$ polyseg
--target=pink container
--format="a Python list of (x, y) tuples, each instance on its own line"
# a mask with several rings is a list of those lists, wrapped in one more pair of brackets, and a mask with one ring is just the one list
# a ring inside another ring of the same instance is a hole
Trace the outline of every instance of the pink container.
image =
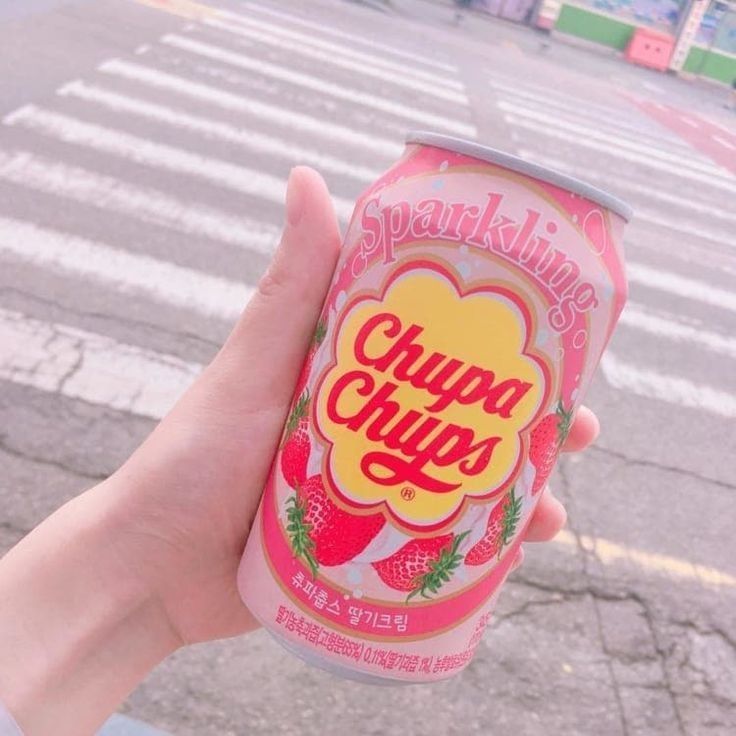
[(299, 381), (292, 410), (240, 568), (239, 587), (246, 606), (283, 645), (306, 660), (344, 676), (379, 682), (429, 682), (456, 674), (471, 660), (524, 535), (524, 530), (624, 304), (626, 293), (621, 237), (630, 212), (625, 204), (585, 184), (477, 144), (432, 134), (411, 134), (403, 157), (359, 198), (312, 347)]

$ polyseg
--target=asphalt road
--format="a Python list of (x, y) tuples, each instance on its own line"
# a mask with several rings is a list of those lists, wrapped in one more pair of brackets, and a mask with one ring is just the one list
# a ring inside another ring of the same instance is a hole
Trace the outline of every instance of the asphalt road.
[(125, 703), (123, 711), (179, 736), (242, 734), (449, 734), (725, 736), (736, 732), (736, 548), (733, 461), (736, 444), (736, 209), (736, 118), (721, 107), (724, 92), (622, 65), (613, 59), (542, 39), (524, 28), (469, 19), (454, 28), (447, 6), (397, 0), (398, 14), (332, 0), (270, 3), (210, 1), (217, 10), (200, 15), (193, 4), (169, 2), (167, 13), (130, 1), (34, 2), (0, 9), (0, 500), (0, 549), (7, 549), (59, 504), (114, 469), (135, 447), (220, 343), (265, 265), (278, 233), (286, 174), (294, 163), (310, 163), (324, 172), (341, 210), (398, 153), (404, 130), (418, 127), (468, 135), (591, 180), (630, 200), (638, 214), (626, 237), (632, 299), (588, 400), (601, 418), (604, 434), (586, 456), (564, 461), (554, 487), (570, 508), (570, 526), (556, 543), (532, 548), (507, 587), (496, 618), (467, 672), (447, 683), (416, 688), (374, 689), (336, 680), (293, 659), (263, 634), (180, 651), (151, 675)]

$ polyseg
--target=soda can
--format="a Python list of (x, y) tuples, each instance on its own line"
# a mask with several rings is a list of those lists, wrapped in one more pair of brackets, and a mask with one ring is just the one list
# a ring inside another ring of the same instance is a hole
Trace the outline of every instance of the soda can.
[(431, 682), (456, 674), (467, 665), (490, 619), (495, 600), (518, 552), (527, 525), (623, 306), (627, 293), (621, 234), (631, 212), (625, 203), (582, 182), (476, 143), (429, 133), (410, 134), (403, 157), (358, 199), (308, 357), (298, 382), (290, 414), (239, 569), (239, 590), (248, 609), (284, 646), (307, 661), (344, 676), (374, 682)]

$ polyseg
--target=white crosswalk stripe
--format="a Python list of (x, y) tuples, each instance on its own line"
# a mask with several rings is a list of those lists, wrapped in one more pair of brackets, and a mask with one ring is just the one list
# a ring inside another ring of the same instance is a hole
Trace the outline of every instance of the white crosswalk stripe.
[(736, 312), (736, 291), (725, 290), (704, 282), (640, 263), (628, 260), (626, 267), (627, 276), (630, 281), (652, 289), (666, 292), (676, 296), (694, 300), (719, 308)]
[(613, 387), (646, 398), (655, 399), (687, 408), (697, 409), (730, 419), (736, 417), (736, 396), (712, 387), (699, 384), (678, 376), (644, 368), (628, 362), (608, 351), (600, 362), (605, 377)]
[(594, 104), (589, 100), (583, 100), (572, 95), (551, 89), (532, 91), (527, 83), (523, 86), (494, 80), (489, 84), (502, 100), (519, 104), (542, 111), (553, 113), (561, 118), (580, 119), (599, 126), (604, 129), (638, 136), (642, 139), (649, 140), (658, 147), (665, 147), (682, 151), (685, 155), (692, 155), (692, 149), (684, 142), (655, 125), (638, 117), (623, 114), (619, 108)]
[[(709, 206), (664, 193), (660, 194), (646, 187), (625, 181), (612, 176), (601, 176), (585, 171), (579, 171), (567, 165), (556, 165), (562, 163), (524, 148), (520, 148), (519, 153), (522, 158), (578, 176), (582, 179), (597, 183), (604, 187), (615, 187), (620, 195), (624, 196), (628, 193), (642, 193), (664, 202), (677, 205), (680, 209), (665, 214), (642, 205), (635, 205), (633, 223), (642, 222), (689, 236), (711, 241), (733, 249), (736, 244), (729, 230), (722, 230), (717, 227), (704, 227), (695, 221), (682, 219), (683, 210), (691, 210), (699, 214), (708, 214)], [(729, 221), (735, 220), (729, 212), (718, 211), (718, 219)]]
[(599, 124), (591, 123), (582, 123), (579, 118), (574, 121), (561, 116), (514, 103), (502, 101), (497, 106), (515, 120), (519, 117), (544, 125), (584, 136), (588, 139), (615, 146), (619, 146), (640, 156), (651, 157), (667, 162), (686, 166), (695, 170), (716, 176), (730, 179), (731, 175), (720, 167), (697, 156), (676, 151), (666, 150), (662, 147), (654, 148), (650, 142), (641, 142), (639, 137), (624, 136), (620, 132), (604, 131)]
[(525, 129), (543, 137), (566, 142), (579, 147), (596, 151), (624, 161), (648, 167), (656, 171), (663, 172), (675, 177), (700, 184), (704, 184), (732, 194), (736, 194), (736, 181), (733, 177), (710, 174), (679, 166), (676, 161), (671, 162), (655, 157), (643, 158), (640, 154), (620, 146), (613, 142), (608, 142), (598, 139), (592, 139), (561, 129), (557, 129), (521, 116), (508, 114), (506, 118), (507, 122), (519, 129)]
[[(205, 179), (212, 184), (271, 201), (280, 205), (284, 202), (286, 182), (282, 179), (245, 167), (164, 144), (157, 143), (131, 134), (78, 120), (65, 115), (28, 105), (8, 115), (4, 120), (5, 125), (21, 125), (36, 132), (73, 144), (84, 146), (137, 163)], [(338, 215), (348, 220), (353, 208), (352, 202), (337, 197), (333, 199)]]
[(226, 32), (235, 36), (254, 40), (291, 53), (296, 54), (366, 77), (374, 78), (388, 84), (406, 88), (451, 103), (462, 105), (468, 105), (467, 95), (460, 91), (446, 88), (436, 83), (413, 79), (396, 70), (385, 70), (360, 61), (356, 61), (336, 55), (334, 51), (322, 50), (308, 46), (302, 41), (294, 41), (280, 37), (270, 30), (264, 31), (235, 24), (216, 18), (208, 18), (203, 22), (207, 27)]
[(193, 310), (206, 316), (232, 320), (238, 315), (250, 297), (253, 290), (240, 284), (145, 255), (129, 252), (18, 220), (0, 216), (0, 254), (74, 277), (90, 279), (115, 288), (121, 293), (145, 298), (186, 310)]
[(366, 36), (348, 32), (322, 24), (310, 21), (300, 16), (285, 12), (263, 4), (250, 2), (247, 6), (248, 10), (269, 16), (278, 18), (282, 21), (307, 28), (320, 34), (349, 41), (353, 46), (361, 46), (376, 50), (389, 57), (399, 58), (412, 62), (416, 62), (446, 72), (455, 72), (457, 67), (426, 55), (415, 53), (395, 45), (384, 44)]
[(449, 132), (468, 137), (474, 137), (476, 133), (474, 126), (456, 119), (424, 110), (384, 97), (360, 91), (311, 75), (240, 53), (233, 52), (212, 44), (208, 44), (174, 34), (168, 34), (161, 39), (162, 43), (178, 49), (289, 83), (294, 84), (302, 88), (403, 118), (417, 125), (436, 126)]
[(196, 132), (208, 138), (236, 144), (253, 152), (278, 156), (292, 162), (298, 162), (312, 165), (324, 171), (344, 175), (366, 183), (378, 177), (379, 170), (353, 164), (323, 153), (318, 150), (304, 147), (286, 140), (212, 119), (194, 115), (163, 105), (116, 93), (78, 80), (64, 85), (58, 90), (57, 94), (94, 103), (116, 112), (122, 112), (163, 123), (178, 129)]
[(712, 241), (723, 245), (729, 248), (734, 248), (734, 238), (727, 231), (714, 229), (709, 227), (703, 227), (691, 221), (686, 221), (675, 215), (668, 215), (656, 212), (640, 206), (636, 211), (636, 218), (653, 225), (672, 230), (694, 237)]
[(271, 254), (278, 240), (280, 230), (267, 224), (244, 217), (236, 217), (224, 211), (198, 203), (188, 203), (149, 187), (135, 186), (81, 167), (68, 165), (24, 151), (8, 153), (0, 151), (0, 180), (88, 206), (168, 228), (175, 232), (198, 235), (259, 253)]
[[(323, 26), (317, 26), (321, 34), (308, 33), (285, 27), (283, 23), (273, 23), (242, 14), (219, 10), (217, 16), (251, 28), (255, 28), (268, 34), (296, 41), (303, 47), (308, 46), (327, 52), (338, 55), (362, 64), (364, 70), (367, 67), (385, 70), (409, 79), (418, 79), (436, 86), (462, 91), (464, 85), (454, 77), (440, 75), (437, 70), (426, 71), (406, 62), (391, 58), (398, 49), (392, 47), (389, 54), (384, 48), (377, 53), (367, 53), (356, 49), (356, 45), (352, 39), (350, 45), (325, 40), (324, 35), (328, 29)], [(451, 67), (446, 67), (448, 71), (453, 71)], [(444, 69), (443, 65), (439, 65), (439, 69)]]
[(118, 342), (108, 337), (59, 324), (39, 321), (18, 312), (0, 309), (0, 379), (70, 398), (149, 418), (159, 419), (168, 411), (201, 371), (201, 366), (143, 348)]
[(364, 134), (351, 128), (294, 111), (265, 103), (136, 63), (118, 59), (111, 59), (101, 64), (98, 68), (102, 73), (139, 83), (157, 90), (178, 95), (232, 112), (241, 113), (263, 120), (268, 124), (286, 128), (294, 134), (305, 133), (364, 149), (389, 161), (397, 157), (402, 149), (400, 142), (373, 135)]
[[(661, 254), (662, 248), (650, 243), (643, 233), (674, 233), (680, 242), (670, 258), (725, 274), (736, 274), (727, 254), (736, 244), (732, 232), (736, 214), (712, 203), (713, 197), (736, 193), (736, 177), (642, 114), (632, 104), (630, 116), (617, 107), (578, 98), (572, 93), (525, 82), (521, 85), (495, 72), (490, 84), (496, 95), (496, 104), (509, 126), (520, 157), (571, 174), (633, 199), (634, 217), (628, 235), (641, 234), (638, 244)], [(690, 305), (704, 305), (721, 313), (723, 321), (736, 311), (736, 291), (628, 258), (627, 269), (629, 283), (668, 297), (683, 305), (677, 315), (631, 299), (620, 317), (621, 330), (643, 333), (651, 339), (684, 351), (705, 351), (731, 373), (736, 355), (736, 341), (730, 334), (719, 332), (701, 320), (687, 316)], [(672, 368), (668, 371), (616, 353), (607, 353), (602, 362), (603, 374), (612, 388), (634, 395), (727, 418), (736, 417), (736, 396), (719, 388), (704, 385)], [(591, 167), (585, 157), (552, 153), (558, 141), (573, 151), (590, 152), (599, 158), (601, 165)], [(688, 372), (688, 361), (682, 360), (683, 372)]]
[(629, 300), (620, 318), (620, 324), (633, 329), (640, 330), (655, 336), (686, 344), (697, 345), (714, 353), (736, 360), (736, 338), (709, 331), (700, 320), (687, 320), (681, 316), (661, 313)]
[[(684, 210), (689, 210), (696, 214), (736, 224), (736, 212), (730, 212), (715, 206), (678, 195), (651, 184), (643, 184), (635, 180), (616, 176), (608, 172), (604, 173), (577, 166), (574, 161), (564, 161), (559, 158), (550, 156), (525, 148), (520, 148), (518, 152), (522, 157), (540, 164), (595, 183), (600, 186), (614, 189), (622, 195), (642, 195), (668, 206), (672, 205), (678, 215)], [(640, 208), (636, 207), (635, 219), (640, 217)], [(657, 225), (661, 220), (663, 215), (657, 215)], [(734, 242), (732, 237), (729, 242)]]

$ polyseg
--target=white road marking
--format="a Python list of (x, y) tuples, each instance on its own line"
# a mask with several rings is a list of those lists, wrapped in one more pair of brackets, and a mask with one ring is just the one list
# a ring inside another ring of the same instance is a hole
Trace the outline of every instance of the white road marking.
[(397, 158), (403, 147), (395, 141), (377, 136), (365, 134), (348, 127), (276, 106), (264, 103), (164, 72), (135, 63), (114, 59), (102, 63), (97, 69), (101, 72), (182, 96), (219, 107), (230, 112), (244, 113), (297, 133), (306, 133), (364, 149), (390, 160)]
[(713, 135), (712, 140), (727, 148), (731, 150), (736, 150), (736, 146), (732, 143), (717, 135)]
[(300, 16), (278, 10), (260, 3), (248, 3), (247, 8), (255, 12), (272, 16), (295, 25), (299, 25), (322, 34), (350, 41), (353, 45), (362, 46), (378, 50), (387, 55), (413, 61), (448, 72), (455, 72), (457, 67), (428, 56), (414, 53), (403, 48), (378, 42), (365, 36), (347, 32), (319, 23), (308, 20)]
[(692, 170), (727, 180), (732, 183), (736, 183), (735, 179), (727, 170), (699, 157), (668, 151), (631, 139), (624, 138), (621, 134), (610, 134), (602, 132), (599, 126), (594, 127), (563, 119), (525, 106), (507, 102), (499, 102), (498, 107), (508, 114), (506, 119), (513, 118), (515, 122), (518, 116), (543, 125), (547, 129), (552, 126), (569, 133), (575, 133), (592, 141), (599, 141), (612, 147), (624, 148), (648, 161), (654, 158), (679, 167), (685, 166)]
[(198, 235), (259, 253), (272, 254), (279, 237), (279, 230), (273, 226), (244, 217), (235, 217), (221, 210), (200, 204), (181, 201), (154, 189), (136, 186), (78, 167), (47, 159), (22, 151), (7, 153), (0, 151), (0, 180), (100, 209), (133, 218), (149, 224), (159, 225), (187, 235)]
[(73, 81), (62, 86), (56, 92), (61, 96), (72, 97), (94, 103), (115, 111), (128, 113), (184, 130), (197, 132), (209, 138), (233, 143), (257, 153), (278, 156), (294, 163), (312, 164), (322, 170), (350, 177), (362, 182), (373, 182), (379, 175), (379, 171), (347, 162), (314, 149), (303, 147), (286, 140), (267, 135), (245, 128), (238, 127), (213, 119), (192, 115), (181, 110), (121, 94), (79, 81)]
[(672, 214), (687, 209), (710, 218), (724, 220), (729, 226), (736, 222), (736, 214), (710, 206), (704, 203), (686, 199), (658, 189), (653, 189), (630, 180), (615, 177), (609, 174), (600, 175), (586, 168), (578, 169), (558, 159), (548, 157), (526, 149), (519, 149), (519, 155), (526, 159), (590, 180), (604, 186), (613, 186), (621, 195), (630, 192), (644, 195), (676, 207), (665, 215), (639, 206), (634, 206), (634, 215), (628, 238), (638, 246), (661, 252), (648, 238), (635, 236), (637, 225), (644, 224), (666, 229), (689, 236), (674, 250), (667, 252), (670, 256), (688, 263), (693, 263), (722, 272), (736, 275), (736, 262), (725, 253), (696, 246), (690, 241), (693, 237), (710, 241), (734, 249), (736, 242), (730, 231), (706, 228), (695, 222), (682, 219)]
[(678, 244), (675, 248), (657, 241), (656, 229), (652, 238), (652, 230), (642, 233), (633, 223), (627, 232), (627, 238), (638, 248), (643, 248), (659, 255), (665, 255), (686, 264), (704, 267), (717, 272), (722, 275), (726, 273), (736, 277), (736, 259), (709, 247), (700, 246), (685, 242)]
[(503, 92), (503, 98), (496, 104), (500, 108), (507, 106), (530, 111), (534, 113), (552, 116), (560, 122), (561, 127), (571, 124), (582, 124), (588, 126), (597, 132), (606, 132), (613, 136), (625, 136), (640, 143), (646, 143), (660, 150), (665, 150), (700, 161), (708, 161), (705, 157), (694, 151), (690, 146), (679, 140), (675, 140), (650, 129), (645, 129), (630, 122), (631, 117), (622, 119), (614, 116), (595, 113), (585, 109), (585, 103), (581, 101), (574, 105), (549, 101), (541, 102), (535, 98), (527, 99), (521, 92)]
[(241, 284), (144, 255), (118, 249), (99, 243), (45, 228), (20, 220), (0, 216), (0, 253), (36, 266), (105, 284), (124, 294), (148, 299), (207, 316), (231, 321), (238, 316), (254, 290)]
[(142, 55), (146, 53), (151, 49), (150, 44), (141, 44), (134, 50), (134, 54), (137, 55)]
[(704, 228), (697, 224), (689, 221), (682, 220), (674, 216), (662, 215), (652, 211), (637, 207), (634, 214), (636, 218), (654, 225), (676, 231), (687, 235), (712, 241), (726, 246), (733, 249), (736, 245), (736, 241), (731, 233), (727, 231), (721, 231)]
[(736, 360), (736, 338), (709, 331), (701, 321), (695, 319), (688, 321), (684, 318), (670, 314), (660, 313), (640, 304), (628, 301), (619, 321), (624, 326), (635, 329), (680, 343), (686, 343), (700, 346), (712, 352)]
[(605, 566), (622, 562), (630, 562), (647, 571), (685, 580), (690, 580), (701, 584), (718, 588), (722, 586), (736, 587), (736, 577), (711, 567), (701, 565), (684, 559), (647, 551), (616, 543), (602, 538), (583, 535), (577, 537), (567, 530), (562, 530), (552, 542), (578, 550), (578, 543), (585, 549), (592, 552)]
[(169, 46), (276, 79), (319, 93), (419, 123), (440, 128), (464, 136), (473, 137), (477, 134), (473, 125), (459, 121), (455, 118), (433, 113), (404, 104), (391, 99), (363, 92), (331, 82), (327, 80), (272, 63), (227, 50), (214, 45), (200, 42), (173, 34), (162, 36), (161, 42)]
[(677, 296), (702, 302), (709, 305), (736, 312), (736, 291), (718, 288), (710, 284), (657, 268), (629, 261), (626, 265), (626, 271), (628, 280), (649, 288), (666, 292)]
[(642, 158), (641, 154), (626, 150), (615, 144), (609, 144), (565, 131), (555, 129), (549, 126), (514, 115), (507, 115), (506, 119), (510, 124), (533, 131), (535, 134), (562, 141), (581, 147), (603, 153), (622, 160), (659, 171), (663, 171), (671, 175), (710, 186), (731, 193), (736, 193), (736, 178), (729, 179), (717, 177), (689, 169), (685, 169), (675, 163), (671, 163), (650, 157)]
[[(272, 23), (249, 16), (218, 9), (217, 16), (252, 28), (256, 28), (269, 34), (286, 38), (299, 42), (302, 46), (306, 45), (359, 62), (365, 67), (384, 69), (403, 76), (421, 79), (435, 86), (439, 85), (460, 91), (464, 89), (463, 84), (457, 80), (446, 76), (440, 76), (437, 71), (427, 71), (407, 64), (405, 60), (400, 61), (388, 59), (386, 54), (366, 53), (355, 48), (355, 44), (334, 43), (312, 33), (307, 33), (287, 28), (281, 23)], [(325, 27), (320, 25), (320, 30), (324, 31)]]
[(612, 387), (647, 398), (659, 400), (673, 405), (697, 409), (730, 419), (736, 417), (736, 396), (709, 386), (694, 383), (684, 378), (637, 366), (626, 362), (611, 353), (607, 352), (600, 361), (605, 378)]
[(594, 102), (589, 99), (562, 92), (549, 86), (541, 87), (528, 82), (521, 84), (516, 80), (509, 78), (501, 79), (497, 77), (491, 80), (490, 85), (495, 90), (513, 98), (524, 98), (528, 105), (530, 101), (536, 103), (543, 109), (551, 107), (582, 115), (604, 123), (614, 123), (619, 126), (654, 136), (659, 136), (674, 144), (678, 144), (687, 149), (687, 145), (683, 143), (673, 134), (660, 128), (657, 124), (640, 114), (632, 115), (628, 105), (615, 106)]
[[(285, 200), (286, 181), (265, 173), (168, 145), (157, 143), (128, 133), (81, 121), (71, 117), (28, 105), (6, 116), (3, 122), (7, 125), (20, 125), (35, 132), (72, 144), (86, 147), (136, 163), (203, 179), (216, 186), (227, 188), (281, 205)], [(349, 219), (353, 209), (352, 203), (345, 198), (332, 197), (339, 217)]]
[[(679, 210), (691, 210), (696, 213), (736, 224), (736, 212), (730, 212), (718, 207), (676, 195), (659, 187), (644, 185), (630, 178), (618, 177), (609, 173), (599, 173), (589, 167), (577, 167), (570, 162), (548, 156), (526, 148), (519, 148), (518, 153), (521, 157), (573, 175), (585, 180), (597, 183), (607, 188), (616, 189), (619, 193), (628, 192), (644, 196), (675, 207)], [(635, 207), (635, 219), (639, 219), (638, 207)]]
[[(431, 96), (443, 101), (464, 106), (468, 106), (468, 98), (463, 92), (446, 88), (436, 82), (432, 83), (414, 79), (396, 70), (385, 70), (360, 61), (356, 61), (339, 56), (334, 51), (322, 50), (308, 46), (302, 41), (293, 41), (279, 36), (270, 31), (264, 31), (225, 21), (215, 18), (208, 18), (203, 22), (206, 26), (240, 37), (254, 40), (285, 51), (305, 57), (366, 77), (372, 78)], [(401, 95), (397, 90), (395, 97)], [(293, 65), (298, 68), (298, 62)]]
[(0, 379), (78, 400), (155, 419), (163, 417), (202, 370), (200, 365), (186, 362), (177, 357), (118, 342), (111, 338), (56, 323), (48, 323), (33, 319), (21, 313), (0, 309)]

